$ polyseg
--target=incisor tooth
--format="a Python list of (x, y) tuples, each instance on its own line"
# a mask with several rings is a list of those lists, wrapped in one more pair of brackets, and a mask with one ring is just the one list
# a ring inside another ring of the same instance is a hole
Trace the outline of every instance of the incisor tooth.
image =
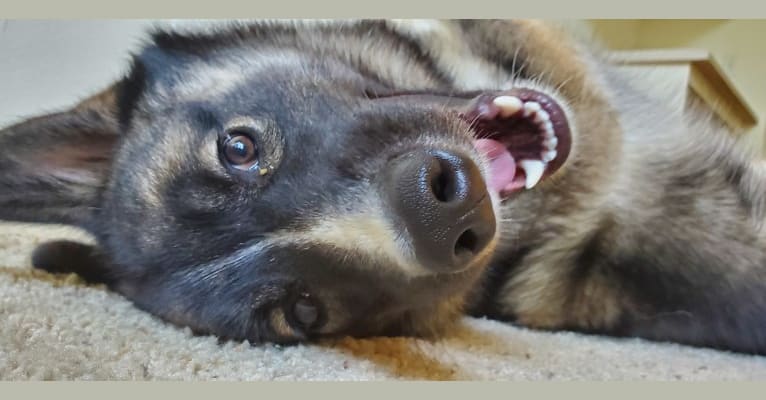
[(546, 165), (543, 161), (537, 160), (521, 160), (519, 163), (520, 167), (525, 171), (526, 178), (525, 187), (526, 189), (530, 189), (534, 187), (540, 180), (544, 171)]
[(527, 102), (523, 104), (524, 110), (524, 114), (525, 116), (529, 116), (532, 114), (541, 110), (541, 107), (539, 103), (535, 102)]
[(522, 101), (518, 98), (514, 96), (498, 96), (492, 101), (496, 106), (500, 108), (500, 115), (503, 117), (507, 117), (514, 114), (522, 109), (523, 105)]
[(539, 110), (536, 114), (534, 121), (539, 124), (542, 123), (550, 121), (550, 117), (548, 113), (544, 110)]

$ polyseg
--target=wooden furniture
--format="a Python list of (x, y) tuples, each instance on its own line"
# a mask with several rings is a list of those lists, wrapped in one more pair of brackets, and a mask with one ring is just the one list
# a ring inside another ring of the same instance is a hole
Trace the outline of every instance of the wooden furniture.
[(678, 103), (681, 108), (699, 105), (710, 108), (718, 118), (736, 134), (743, 133), (757, 125), (757, 116), (746, 100), (709, 51), (700, 49), (653, 49), (647, 50), (613, 51), (613, 60), (624, 68), (640, 72), (645, 79), (656, 80), (656, 84), (648, 85), (654, 89), (654, 94)]

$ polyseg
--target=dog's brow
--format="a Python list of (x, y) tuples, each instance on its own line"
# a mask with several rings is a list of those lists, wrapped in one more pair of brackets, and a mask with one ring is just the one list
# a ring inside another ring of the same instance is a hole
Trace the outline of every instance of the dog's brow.
[(186, 104), (186, 106), (188, 115), (191, 121), (200, 127), (200, 130), (206, 131), (221, 127), (221, 122), (214, 111), (214, 106), (208, 103), (197, 101), (193, 101)]

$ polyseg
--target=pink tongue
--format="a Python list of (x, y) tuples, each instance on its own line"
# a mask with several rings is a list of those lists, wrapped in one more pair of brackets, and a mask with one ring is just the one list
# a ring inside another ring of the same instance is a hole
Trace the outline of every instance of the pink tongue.
[(516, 170), (516, 164), (511, 154), (501, 142), (490, 139), (479, 139), (474, 141), (474, 146), (478, 152), (485, 154), (490, 160), (490, 169), (491, 175), (488, 184), (489, 188), (497, 193), (501, 193), (512, 185)]

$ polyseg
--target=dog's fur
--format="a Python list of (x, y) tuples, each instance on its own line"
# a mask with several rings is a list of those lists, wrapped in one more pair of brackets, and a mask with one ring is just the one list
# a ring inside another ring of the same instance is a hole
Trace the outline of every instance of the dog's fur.
[[(192, 34), (160, 30), (134, 59), (130, 74), (101, 93), (64, 112), (34, 118), (5, 129), (0, 136), (0, 219), (75, 224), (95, 234), (98, 248), (65, 241), (44, 245), (34, 254), (34, 265), (55, 272), (73, 271), (94, 282), (102, 282), (162, 319), (225, 338), (290, 342), (329, 335), (435, 334), (463, 311), (543, 329), (563, 329), (664, 340), (755, 353), (766, 353), (766, 239), (761, 229), (766, 185), (761, 168), (737, 149), (728, 135), (702, 115), (688, 116), (645, 94), (640, 82), (629, 79), (561, 28), (542, 21), (338, 21), (334, 22), (263, 22)], [(398, 227), (381, 188), (388, 160), (405, 150), (418, 147), (441, 148), (470, 156), (486, 174), (488, 162), (473, 147), (471, 126), (457, 118), (447, 103), (377, 95), (393, 91), (418, 90), (444, 95), (481, 91), (497, 92), (515, 87), (532, 87), (552, 95), (564, 106), (572, 129), (572, 151), (563, 167), (536, 187), (505, 201), (492, 197), (498, 229), (489, 246), (462, 272), (434, 275), (413, 259), (411, 238)], [(222, 165), (217, 147), (220, 132), (238, 124), (257, 130), (265, 176), (245, 176)], [(318, 306), (318, 321), (307, 328), (294, 320), (295, 299), (308, 293)]]

